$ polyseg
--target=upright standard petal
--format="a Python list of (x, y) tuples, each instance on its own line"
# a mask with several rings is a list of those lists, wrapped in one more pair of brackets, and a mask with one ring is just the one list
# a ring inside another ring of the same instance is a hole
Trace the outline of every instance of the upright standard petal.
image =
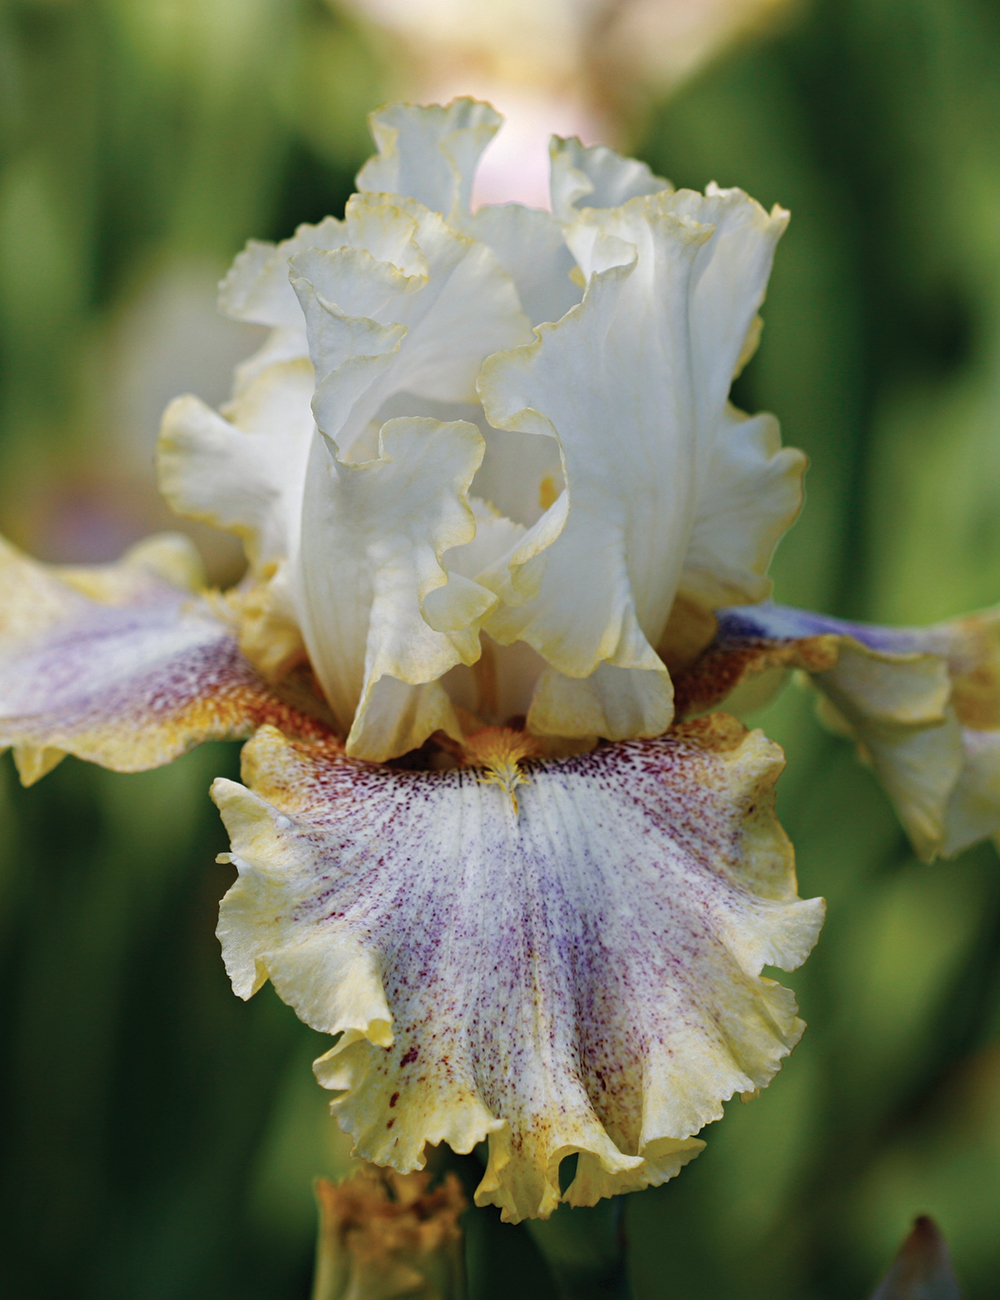
[[(658, 734), (672, 718), (670, 679), (649, 642), (643, 623), (656, 635), (670, 608), (658, 612), (651, 573), (632, 574), (640, 554), (673, 597), (683, 560), (693, 453), (687, 302), (696, 248), (711, 235), (660, 213), (638, 212), (631, 261), (592, 276), (583, 302), (555, 326), (542, 327), (535, 344), (489, 359), (479, 384), (487, 417), (495, 426), (557, 438), (564, 460), (565, 491), (505, 561), (480, 578), (504, 600), (487, 625), (491, 635), (503, 644), (519, 639), (530, 643), (563, 677), (589, 679), (600, 664), (655, 676), (639, 734)], [(551, 728), (565, 735), (583, 734), (574, 708), (565, 705), (540, 719), (536, 708), (528, 720), (533, 729)], [(598, 733), (614, 738), (630, 733), (631, 709), (620, 719), (610, 698)], [(600, 691), (597, 683), (568, 684), (560, 694)]]
[(480, 656), (479, 625), (496, 598), (482, 586), (442, 567), (443, 553), (473, 540), (476, 526), (467, 491), (483, 455), (483, 437), (473, 424), (397, 418), (382, 426), (378, 460), (348, 465), (337, 459), (322, 438), (314, 442), (304, 511), (313, 534), (304, 539), (301, 583), (311, 661), (353, 755), (380, 761), (417, 747), (436, 729), (460, 735), (457, 719), (437, 679), (458, 662), (470, 664)]
[(14, 746), (15, 761), (26, 785), (40, 778), (68, 753), (119, 771), (135, 771), (164, 764), (207, 739), (246, 738), (260, 725), (271, 722), (303, 737), (328, 735), (322, 702), (305, 684), (291, 682), (282, 696), (270, 690), (239, 652), (234, 629), (211, 602), (173, 584), (181, 572), (184, 539), (150, 539), (112, 567), (52, 569), (31, 560), (0, 541), (0, 747)]
[(316, 224), (302, 223), (293, 236), (276, 244), (252, 239), (238, 255), (219, 287), (219, 309), (226, 315), (245, 322), (294, 332), (304, 346), (304, 329), (300, 310), (288, 276), (288, 261), (293, 254), (312, 248), (330, 250), (339, 248), (349, 241), (345, 223), (331, 216)]
[(799, 508), (802, 457), (778, 450), (773, 422), (744, 420), (727, 407), (726, 396), (745, 336), (762, 299), (775, 243), (785, 225), (785, 213), (767, 214), (738, 191), (712, 191), (706, 196), (665, 191), (612, 210), (585, 212), (570, 232), (570, 242), (589, 278), (585, 300), (556, 326), (542, 328), (535, 344), (489, 359), (479, 383), (488, 419), (495, 425), (559, 439), (567, 490), (502, 563), (480, 576), (503, 600), (486, 627), (501, 644), (523, 638), (550, 663), (528, 717), (532, 730), (568, 735), (598, 734), (609, 738), (659, 734), (673, 717), (670, 678), (655, 650), (679, 588), (706, 604), (735, 589), (757, 599), (768, 590), (762, 575), (775, 541)]
[(476, 167), (482, 154), (504, 120), (490, 105), (470, 98), (458, 98), (446, 106), (389, 105), (370, 114), (369, 123), (378, 151), (360, 170), (357, 181), (359, 191), (401, 195), (413, 199), (458, 225), (468, 213)]
[(470, 194), (481, 155), (503, 120), (489, 106), (470, 99), (457, 99), (446, 107), (397, 105), (373, 113), (369, 121), (380, 154), (366, 163), (357, 177), (359, 191), (406, 196), (443, 215), (452, 227), (489, 246), (517, 288), (524, 310), (533, 324), (557, 320), (580, 299), (581, 290), (570, 278), (575, 262), (563, 239), (560, 221), (551, 213), (514, 203), (484, 206), (471, 213)]
[(290, 238), (276, 244), (255, 240), (248, 241), (219, 286), (219, 309), (223, 314), (245, 322), (270, 327), (270, 334), (260, 349), (235, 369), (234, 392), (237, 396), (263, 371), (273, 365), (308, 358), (308, 346), (300, 307), (289, 281), (288, 267), (290, 256), (309, 248), (336, 249), (349, 242), (345, 222), (329, 216), (317, 224), (301, 224)]
[(374, 221), (370, 203), (348, 203), (344, 221), (329, 217), (316, 224), (301, 224), (290, 238), (275, 244), (250, 240), (220, 285), (219, 309), (233, 318), (270, 327), (272, 332), (262, 349), (237, 369), (236, 386), (237, 393), (268, 365), (309, 356), (302, 311), (289, 280), (289, 263), (295, 255), (312, 250), (329, 252), (350, 247), (369, 252), (376, 262), (392, 263), (404, 276), (426, 270), (419, 252), (412, 243), (413, 223), (400, 212), (411, 196), (403, 193), (397, 206), (378, 204)]
[(675, 675), (679, 709), (688, 714), (717, 705), (745, 682), (768, 669), (803, 667), (822, 694), (821, 718), (838, 731), (853, 736), (885, 786), (918, 853), (929, 860), (939, 853), (950, 855), (1000, 829), (1000, 610), (992, 609), (924, 629), (890, 628), (848, 622), (787, 607), (765, 605), (721, 611), (715, 638), (700, 657)]
[[(402, 392), (439, 401), (476, 402), (476, 378), (484, 359), (493, 352), (530, 338), (530, 329), (511, 281), (487, 247), (455, 232), (436, 214), (412, 201), (384, 195), (357, 195), (348, 203), (348, 219), (355, 232), (355, 244), (330, 252), (311, 250), (296, 255), (291, 262), (292, 281), (304, 313), (317, 384), (314, 408), (320, 428), (336, 445), (342, 457), (364, 459), (353, 448), (389, 397)], [(398, 249), (379, 248), (390, 223), (397, 233)]]
[(750, 417), (727, 402), (721, 418), (705, 485), (701, 493), (679, 584), (679, 595), (711, 609), (736, 601), (761, 601), (770, 596), (772, 584), (767, 572), (777, 544), (799, 514), (803, 501), (802, 479), (808, 462), (800, 450), (782, 447), (778, 422), (774, 416), (764, 412)]
[(307, 460), (314, 427), (311, 405), (314, 388), (314, 371), (307, 357), (297, 361), (272, 365), (255, 378), (251, 385), (218, 414), (194, 396), (177, 397), (168, 407), (162, 421), (157, 455), (160, 489), (176, 513), (235, 533), (243, 540), (252, 569), (261, 575), (287, 558), (295, 548)]
[(307, 479), (296, 580), (299, 620), (313, 666), (355, 756), (381, 761), (420, 745), (435, 729), (457, 734), (458, 725), (444, 690), (434, 682), (453, 665), (478, 658), (480, 621), (497, 599), (486, 587), (441, 567), (442, 554), (472, 540), (476, 532), (466, 496), (483, 454), (482, 434), (471, 424), (420, 419), (380, 421), (390, 401), (404, 411), (407, 399), (461, 402), (475, 396), (475, 378), (484, 357), (508, 340), (525, 338), (529, 331), (511, 282), (488, 249), (452, 232), (439, 217), (411, 201), (361, 195), (349, 205), (349, 219), (371, 242), (390, 225), (406, 234), (408, 267), (380, 261), (357, 247), (293, 258), (294, 283), (304, 309), (318, 384), (313, 405), (321, 435), (314, 442)]
[(519, 813), (495, 776), (466, 769), (443, 772), (392, 770), (346, 760), (338, 749), (293, 744), (268, 727), (244, 750), (247, 788), (220, 779), (213, 792), (231, 836), (239, 878), (222, 903), (219, 933), (235, 991), (247, 998), (266, 980), (313, 1028), (342, 1037), (315, 1065), (321, 1083), (342, 1092), (332, 1109), (364, 1158), (408, 1172), (423, 1165), (425, 1144), (444, 1141), (463, 1152), (489, 1137), (490, 1160), (476, 1200), (499, 1205), (506, 1220), (551, 1213), (560, 1199), (559, 1164), (579, 1152), (576, 1175), (564, 1198), (575, 1205), (667, 1180), (702, 1148), (694, 1134), (721, 1114), (724, 1099), (766, 1085), (802, 1032), (791, 994), (760, 974), (764, 964), (792, 969), (805, 959), (821, 924), (822, 902), (797, 900), (790, 845), (773, 816), (773, 784), (781, 763), (779, 749), (720, 715), (655, 741), (618, 744), (556, 762), (530, 764), (518, 789)]
[(584, 146), (578, 138), (553, 137), (550, 144), (551, 179), (550, 184), (552, 210), (556, 217), (565, 223), (574, 220), (584, 208), (608, 209), (618, 207), (633, 199), (673, 189), (670, 182), (655, 175), (646, 163), (624, 157), (606, 146)]
[(269, 365), (219, 414), (191, 395), (174, 400), (164, 414), (158, 446), (159, 488), (177, 513), (235, 533), (244, 541), (253, 585), (233, 597), (233, 609), (240, 614), (240, 644), (245, 654), (266, 674), (275, 676), (303, 654), (291, 590), (290, 562), (297, 553), (306, 468), (314, 427), (311, 405), (315, 374), (308, 358)]
[(564, 239), (561, 225), (552, 213), (514, 203), (500, 205), (486, 205), (470, 216), (462, 225), (466, 233), (490, 247), (516, 287), (524, 310), (533, 325), (558, 320), (582, 298), (582, 288), (573, 277), (577, 264)]

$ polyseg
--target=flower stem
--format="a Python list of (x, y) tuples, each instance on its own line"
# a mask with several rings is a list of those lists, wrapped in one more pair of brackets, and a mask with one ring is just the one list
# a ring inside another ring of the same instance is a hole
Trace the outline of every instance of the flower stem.
[(546, 1221), (528, 1221), (525, 1225), (549, 1264), (557, 1283), (561, 1300), (630, 1300), (631, 1290), (628, 1276), (623, 1197), (613, 1197), (588, 1208), (573, 1208), (563, 1205)]

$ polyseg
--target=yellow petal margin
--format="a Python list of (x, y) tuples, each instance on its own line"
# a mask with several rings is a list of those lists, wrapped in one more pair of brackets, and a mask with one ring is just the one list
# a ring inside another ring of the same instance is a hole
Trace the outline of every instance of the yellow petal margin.
[(793, 970), (809, 953), (822, 922), (823, 902), (797, 899), (792, 850), (773, 813), (773, 786), (783, 761), (779, 748), (724, 715), (713, 715), (654, 740), (622, 742), (559, 761), (527, 762), (516, 811), (506, 792), (474, 769), (408, 771), (346, 759), (339, 747), (295, 743), (265, 727), (244, 750), (244, 786), (220, 778), (212, 790), (229, 832), (239, 878), (223, 901), (218, 932), (236, 993), (248, 998), (267, 980), (310, 1026), (340, 1038), (314, 1067), (322, 1084), (340, 1093), (331, 1106), (362, 1158), (406, 1172), (423, 1167), (425, 1145), (446, 1142), (462, 1153), (489, 1138), (489, 1162), (475, 1201), (499, 1206), (506, 1221), (550, 1214), (560, 1200), (559, 1165), (578, 1152), (576, 1175), (563, 1198), (576, 1206), (671, 1179), (704, 1145), (693, 1135), (722, 1114), (722, 1101), (766, 1085), (804, 1030), (791, 993), (760, 974), (764, 964)]
[(0, 750), (11, 746), (24, 784), (34, 783), (68, 753), (119, 771), (136, 771), (166, 763), (205, 740), (248, 737), (262, 723), (274, 723), (299, 736), (326, 735), (322, 704), (308, 682), (290, 679), (279, 694), (265, 684), (237, 649), (236, 630), (211, 601), (179, 583), (198, 584), (196, 557), (183, 537), (163, 537), (143, 542), (115, 565), (54, 568), (33, 561), (0, 539)]

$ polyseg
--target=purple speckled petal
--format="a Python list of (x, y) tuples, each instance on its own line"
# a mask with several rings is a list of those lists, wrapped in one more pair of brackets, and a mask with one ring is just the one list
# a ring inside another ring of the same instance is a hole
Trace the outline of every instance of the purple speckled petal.
[(40, 778), (68, 752), (122, 772), (162, 765), (207, 739), (247, 737), (262, 723), (276, 723), (297, 735), (325, 735), (329, 729), (269, 687), (239, 653), (234, 628), (208, 600), (165, 579), (149, 562), (152, 548), (147, 543), (120, 563), (96, 569), (52, 569), (31, 560), (0, 541), (0, 749), (12, 746), (22, 779), (28, 784)]
[(803, 1031), (791, 993), (759, 974), (765, 963), (792, 970), (808, 955), (822, 921), (823, 902), (797, 900), (791, 848), (773, 814), (773, 785), (783, 760), (777, 746), (718, 714), (656, 740), (617, 743), (577, 757), (531, 764), (516, 814), (506, 793), (469, 770), (407, 771), (346, 760), (340, 751), (295, 744), (265, 727), (244, 751), (247, 785), (217, 780), (213, 793), (230, 833), (239, 878), (222, 903), (219, 933), (235, 991), (247, 998), (267, 979), (308, 1024), (341, 1039), (315, 1066), (324, 1086), (344, 1091), (332, 1108), (364, 1158), (405, 1171), (422, 1166), (424, 1145), (444, 1141), (463, 1152), (489, 1137), (491, 1158), (476, 1201), (499, 1205), (506, 1220), (549, 1215), (559, 1200), (558, 1164), (566, 1155), (580, 1152), (576, 1176), (564, 1199), (577, 1204), (668, 1180), (702, 1148), (694, 1134), (721, 1114), (724, 1099), (765, 1086)]
[(738, 696), (730, 693), (768, 670), (775, 677), (790, 666), (806, 670), (823, 695), (820, 716), (837, 730), (853, 736), (885, 786), (918, 853), (929, 860), (939, 853), (951, 854), (1000, 829), (1000, 609), (988, 610), (925, 628), (891, 628), (849, 622), (814, 613), (767, 603), (718, 611), (717, 634), (698, 659), (674, 674), (678, 712), (689, 715), (722, 702), (739, 711)]

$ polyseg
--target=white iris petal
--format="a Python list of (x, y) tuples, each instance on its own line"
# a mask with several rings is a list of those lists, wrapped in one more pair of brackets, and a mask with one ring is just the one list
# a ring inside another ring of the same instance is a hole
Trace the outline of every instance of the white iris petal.
[[(764, 292), (774, 246), (784, 227), (786, 213), (767, 214), (740, 192), (711, 189), (707, 197), (663, 189), (614, 209), (586, 209), (566, 234), (589, 281), (585, 301), (556, 325), (541, 329), (536, 344), (488, 360), (480, 384), (487, 416), (497, 426), (557, 438), (565, 461), (566, 493), (511, 554), (481, 577), (505, 602), (488, 617), (486, 627), (498, 641), (527, 640), (553, 667), (541, 680), (528, 720), (533, 730), (570, 736), (598, 733), (612, 739), (661, 733), (673, 718), (670, 678), (655, 650), (680, 589), (709, 605), (735, 587), (752, 600), (768, 593), (763, 573), (775, 542), (798, 510), (802, 461), (796, 452), (779, 452), (774, 425), (767, 416), (748, 422), (726, 405), (729, 386)], [(613, 155), (603, 161), (616, 184), (658, 184), (652, 176), (629, 173)]]
[[(220, 418), (189, 398), (167, 412), (161, 460), (164, 488), (180, 510), (239, 532), (247, 540), (253, 582), (243, 599), (241, 645), (259, 667), (274, 674), (305, 652), (354, 756), (383, 760), (420, 745), (435, 729), (461, 735), (450, 670), (479, 659), (482, 630), (491, 637), (473, 696), (464, 685), (455, 698), (493, 722), (528, 709), (529, 730), (577, 740), (659, 735), (673, 720), (672, 681), (657, 651), (677, 595), (704, 609), (769, 595), (766, 571), (774, 546), (800, 507), (803, 457), (782, 447), (772, 416), (746, 417), (728, 404), (729, 383), (760, 337), (758, 312), (785, 212), (768, 214), (739, 190), (675, 191), (644, 164), (571, 140), (552, 141), (552, 213), (511, 205), (469, 208), (476, 164), (501, 121), (489, 106), (462, 99), (440, 109), (393, 105), (372, 117), (379, 154), (365, 165), (343, 219), (305, 226), (279, 246), (249, 244), (221, 288), (226, 312), (273, 328), (268, 344), (239, 372), (237, 401)], [(312, 363), (314, 427), (304, 411)]]
[[(553, 213), (513, 206), (469, 209), (476, 162), (500, 122), (490, 107), (467, 100), (427, 111), (395, 105), (372, 119), (380, 155), (364, 167), (344, 218), (301, 227), (280, 245), (249, 244), (220, 289), (224, 311), (271, 328), (267, 343), (237, 371), (233, 400), (218, 414), (190, 396), (167, 409), (160, 446), (161, 482), (172, 505), (243, 538), (249, 572), (232, 592), (205, 592), (183, 541), (155, 539), (111, 567), (53, 572), (0, 545), (0, 743), (13, 746), (24, 779), (37, 779), (67, 751), (126, 771), (158, 764), (211, 737), (255, 737), (244, 753), (245, 786), (216, 784), (240, 877), (223, 902), (219, 932), (236, 992), (249, 997), (267, 977), (306, 1022), (340, 1038), (316, 1067), (361, 1155), (405, 1170), (421, 1166), (428, 1142), (467, 1151), (489, 1137), (490, 1160), (476, 1198), (511, 1219), (551, 1213), (560, 1198), (559, 1162), (576, 1152), (572, 1205), (668, 1180), (702, 1147), (696, 1131), (719, 1117), (726, 1098), (765, 1086), (803, 1031), (790, 993), (762, 975), (763, 965), (798, 966), (816, 938), (823, 904), (797, 900), (791, 849), (772, 812), (780, 750), (721, 714), (671, 729), (675, 689), (658, 647), (677, 671), (677, 706), (692, 709), (741, 673), (710, 671), (727, 653), (713, 606), (766, 596), (769, 554), (798, 509), (802, 458), (781, 448), (772, 416), (746, 417), (727, 404), (731, 378), (757, 345), (760, 305), (784, 213), (767, 214), (739, 191), (676, 192), (641, 164), (572, 140), (553, 143)], [(877, 711), (902, 707), (876, 672), (817, 638), (743, 648), (745, 664), (801, 662)], [(955, 824), (986, 826), (994, 763), (986, 745), (963, 750), (972, 766)], [(994, 722), (970, 651), (962, 727)], [(934, 681), (915, 723), (946, 704)]]
[[(349, 204), (349, 217), (379, 251), (396, 257), (385, 229), (394, 227), (411, 265), (405, 270), (356, 247), (296, 254), (291, 263), (293, 283), (303, 308), (317, 383), (313, 405), (320, 433), (314, 441), (307, 478), (297, 582), (301, 624), (312, 666), (347, 737), (351, 754), (380, 761), (418, 746), (436, 729), (461, 734), (445, 691), (431, 685), (454, 665), (479, 658), (479, 625), (497, 599), (490, 591), (458, 573), (451, 579), (439, 562), (444, 552), (475, 538), (467, 491), (485, 452), (483, 438), (474, 425), (413, 418), (378, 427), (377, 415), (400, 393), (449, 403), (475, 399), (475, 378), (485, 355), (529, 333), (515, 290), (490, 250), (452, 231), (439, 216), (411, 200), (363, 194)], [(369, 442), (378, 436), (377, 460)]]

